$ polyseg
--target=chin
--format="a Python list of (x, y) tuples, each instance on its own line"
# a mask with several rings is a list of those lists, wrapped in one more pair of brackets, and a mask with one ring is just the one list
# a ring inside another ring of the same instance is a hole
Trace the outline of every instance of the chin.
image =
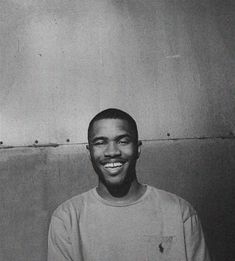
[(113, 188), (117, 188), (121, 187), (126, 183), (125, 180), (121, 179), (114, 181), (109, 180), (105, 180), (105, 183), (107, 187)]
[[(128, 184), (128, 183), (131, 184), (131, 183), (134, 179), (136, 177), (134, 173), (135, 173), (131, 168), (122, 172), (121, 172), (115, 176), (110, 175), (102, 170), (97, 168), (96, 171), (97, 169), (96, 173), (97, 173), (99, 178), (103, 184), (107, 187), (111, 188), (115, 188), (117, 189), (122, 187)], [(130, 174), (133, 173), (134, 175)]]
[(121, 176), (123, 177), (119, 177), (119, 179), (113, 180), (109, 180), (111, 179), (104, 180), (105, 182), (104, 184), (108, 187), (112, 189), (120, 189), (131, 183), (133, 181), (133, 177), (131, 176), (123, 176), (125, 177)]

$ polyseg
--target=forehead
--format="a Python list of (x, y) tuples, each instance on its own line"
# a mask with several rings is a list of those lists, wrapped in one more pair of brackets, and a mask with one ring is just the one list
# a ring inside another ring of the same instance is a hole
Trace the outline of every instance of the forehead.
[(91, 138), (102, 136), (103, 137), (115, 137), (120, 135), (124, 135), (126, 134), (130, 136), (134, 136), (135, 135), (133, 130), (128, 122), (128, 121), (121, 119), (100, 119), (102, 120), (95, 121), (92, 127), (91, 134)]

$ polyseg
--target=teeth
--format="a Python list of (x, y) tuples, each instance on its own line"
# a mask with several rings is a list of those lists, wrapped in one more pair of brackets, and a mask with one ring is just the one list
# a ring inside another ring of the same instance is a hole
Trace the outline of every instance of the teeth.
[(107, 163), (104, 165), (106, 169), (107, 168), (112, 168), (121, 167), (123, 164), (120, 162), (115, 162), (113, 163)]

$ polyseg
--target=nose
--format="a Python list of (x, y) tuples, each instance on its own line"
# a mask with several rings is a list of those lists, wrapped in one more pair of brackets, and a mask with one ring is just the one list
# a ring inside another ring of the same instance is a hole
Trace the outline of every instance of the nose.
[(104, 155), (107, 157), (116, 157), (121, 155), (120, 149), (119, 149), (118, 145), (114, 142), (110, 142), (107, 146), (105, 150)]

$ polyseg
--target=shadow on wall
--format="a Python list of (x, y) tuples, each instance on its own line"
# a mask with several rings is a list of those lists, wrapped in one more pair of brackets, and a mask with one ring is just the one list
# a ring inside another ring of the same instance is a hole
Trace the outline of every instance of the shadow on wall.
[(170, 141), (154, 143), (148, 142), (144, 144), (138, 167), (139, 178), (144, 182), (177, 194), (191, 203), (195, 208), (200, 216), (211, 255), (215, 261), (230, 261), (235, 259), (235, 251), (232, 243), (235, 237), (235, 223), (234, 219), (235, 211), (235, 197), (234, 193), (235, 189), (235, 159), (233, 155), (235, 155), (235, 144), (234, 140), (187, 140), (183, 141)]

